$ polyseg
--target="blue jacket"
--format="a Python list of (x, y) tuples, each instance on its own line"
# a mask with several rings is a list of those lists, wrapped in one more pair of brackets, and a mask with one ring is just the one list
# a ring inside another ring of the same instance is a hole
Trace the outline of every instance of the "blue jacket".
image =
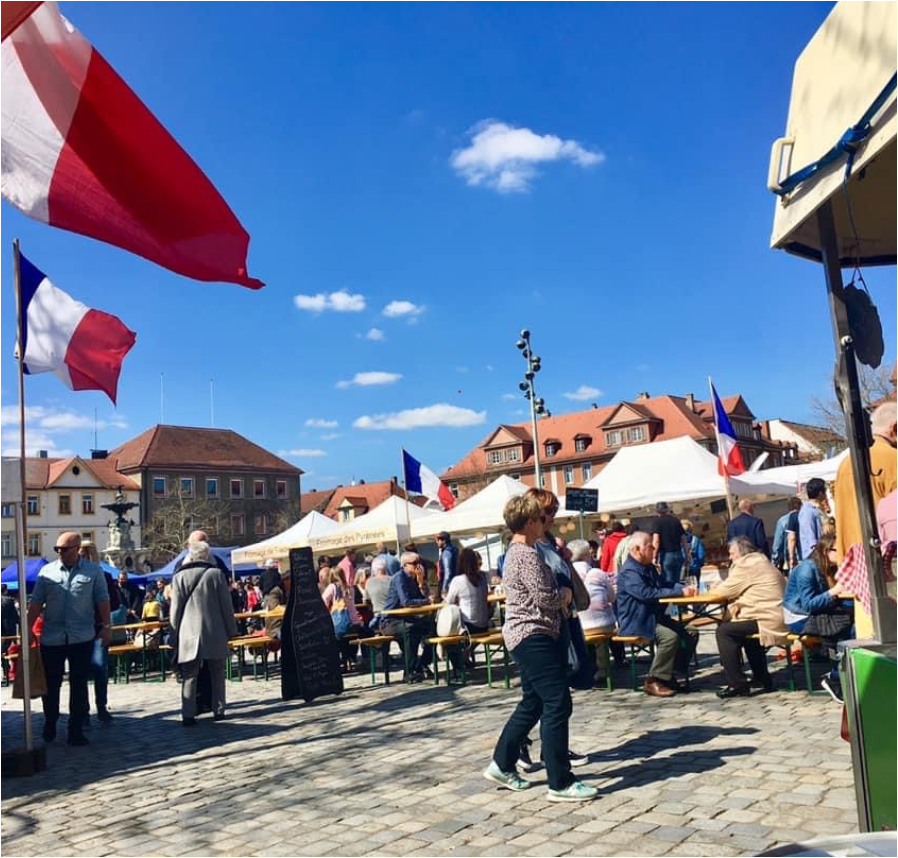
[(770, 552), (763, 522), (760, 518), (744, 513), (740, 513), (728, 523), (727, 536), (728, 541), (740, 536), (746, 537), (766, 556), (770, 559)]
[(683, 585), (678, 583), (672, 585), (667, 580), (663, 579), (653, 565), (644, 566), (637, 562), (632, 556), (628, 556), (618, 573), (617, 582), (618, 590), (616, 603), (618, 616), (619, 634), (653, 639), (658, 618), (664, 615), (666, 607), (658, 602), (659, 598), (683, 596)]
[(824, 577), (817, 568), (811, 559), (800, 561), (791, 572), (788, 579), (783, 599), (783, 607), (795, 614), (808, 616), (817, 613), (821, 613), (832, 606), (835, 600), (828, 592), (829, 588)]
[(687, 538), (691, 553), (690, 568), (689, 570), (691, 574), (699, 576), (705, 561), (706, 553), (704, 546), (700, 538), (696, 534), (687, 535)]
[(416, 579), (403, 571), (391, 576), (389, 588), (383, 610), (391, 610), (428, 604), (429, 600), (421, 591)]
[(791, 510), (777, 520), (773, 541), (772, 552), (772, 561), (775, 566), (779, 567), (783, 566), (787, 556), (788, 545), (787, 544), (787, 527), (791, 514)]
[(440, 551), (438, 565), (438, 578), (441, 592), (445, 593), (448, 589), (452, 579), (456, 575), (458, 550), (452, 542), (448, 542), (445, 548)]

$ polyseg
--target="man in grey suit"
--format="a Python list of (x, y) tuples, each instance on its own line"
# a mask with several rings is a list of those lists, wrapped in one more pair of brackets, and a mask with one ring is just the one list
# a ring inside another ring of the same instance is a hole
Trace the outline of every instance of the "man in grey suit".
[(185, 727), (195, 726), (197, 711), (196, 698), (198, 677), (202, 663), (206, 662), (211, 676), (213, 717), (217, 720), (224, 718), (225, 696), (225, 665), (228, 654), (228, 638), (237, 636), (237, 628), (228, 587), (212, 558), (209, 544), (203, 540), (189, 543), (186, 561), (174, 577), (172, 583), (171, 624), (176, 636), (177, 657), (182, 673), (182, 719)]

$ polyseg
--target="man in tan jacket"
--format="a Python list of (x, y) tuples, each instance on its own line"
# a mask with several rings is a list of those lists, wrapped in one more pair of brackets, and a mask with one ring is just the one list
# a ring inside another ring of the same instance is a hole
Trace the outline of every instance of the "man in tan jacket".
[[(750, 696), (752, 684), (764, 692), (774, 691), (774, 685), (767, 668), (765, 647), (784, 642), (788, 631), (784, 623), (782, 604), (785, 587), (785, 578), (748, 538), (739, 536), (729, 542), (731, 564), (727, 578), (711, 591), (728, 599), (728, 618), (719, 625), (716, 633), (719, 652), (727, 683), (717, 694), (719, 698)], [(742, 670), (740, 655), (743, 648), (753, 673), (751, 685)], [(759, 640), (748, 636), (758, 634)]]

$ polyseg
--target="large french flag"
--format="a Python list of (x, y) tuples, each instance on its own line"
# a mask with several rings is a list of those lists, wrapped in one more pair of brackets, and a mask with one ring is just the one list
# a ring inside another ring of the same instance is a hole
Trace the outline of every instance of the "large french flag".
[(713, 403), (715, 427), (718, 449), (718, 471), (723, 476), (736, 476), (745, 472), (744, 465), (736, 434), (714, 387), (712, 382), (710, 385)]
[(2, 82), (2, 196), (31, 218), (121, 247), (180, 274), (199, 280), (231, 282), (257, 289), (265, 284), (248, 276), (246, 265), (249, 236), (217, 190), (197, 165), (90, 43), (61, 15), (55, 2), (43, 2), (26, 16), (31, 3), (3, 3)]
[(406, 491), (415, 492), (439, 502), (444, 510), (452, 509), (455, 504), (455, 499), (449, 489), (438, 477), (435, 473), (403, 449), (403, 460)]
[(69, 388), (75, 390), (102, 390), (115, 404), (119, 375), (124, 357), (134, 344), (137, 337), (117, 317), (84, 305), (53, 285), (45, 274), (19, 253), (23, 328), (22, 341), (24, 348), (24, 372), (31, 374), (52, 372)]

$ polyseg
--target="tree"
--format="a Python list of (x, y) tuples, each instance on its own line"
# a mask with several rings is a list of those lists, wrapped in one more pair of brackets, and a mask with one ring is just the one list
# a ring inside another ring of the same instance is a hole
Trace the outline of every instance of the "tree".
[[(895, 398), (894, 369), (882, 364), (875, 370), (863, 364), (858, 363), (860, 392), (863, 405), (869, 410), (885, 398)], [(811, 398), (811, 407), (815, 417), (815, 422), (843, 438), (845, 433), (845, 416), (834, 394), (831, 398), (825, 399), (815, 396)]]
[(167, 563), (181, 552), (185, 546), (190, 533), (195, 530), (204, 530), (215, 543), (229, 545), (232, 541), (230, 507), (226, 501), (191, 498), (177, 494), (170, 496), (157, 507), (142, 534), (142, 548), (153, 562)]

